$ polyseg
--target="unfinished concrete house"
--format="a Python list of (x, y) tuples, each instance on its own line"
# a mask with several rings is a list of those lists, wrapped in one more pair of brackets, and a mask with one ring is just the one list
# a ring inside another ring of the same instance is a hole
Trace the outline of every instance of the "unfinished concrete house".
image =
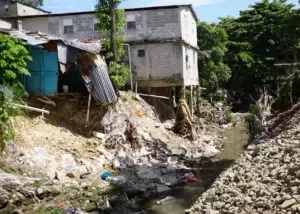
[[(126, 39), (126, 43), (129, 50), (124, 58), (131, 66), (131, 88), (136, 87), (144, 93), (148, 93), (155, 94), (172, 98), (172, 88), (179, 86), (190, 86), (190, 87), (199, 85), (198, 76), (198, 61), (197, 32), (197, 16), (191, 5), (170, 5), (172, 6), (149, 7), (141, 8), (125, 9), (125, 13), (126, 23), (122, 32)], [(35, 31), (39, 31), (67, 39), (93, 39), (101, 37), (101, 33), (97, 32), (98, 21), (93, 10), (87, 12), (65, 13), (55, 14), (43, 13), (21, 15), (7, 17), (12, 23), (18, 20), (19, 26), (24, 30)], [(169, 104), (173, 105), (172, 99), (170, 99)]]

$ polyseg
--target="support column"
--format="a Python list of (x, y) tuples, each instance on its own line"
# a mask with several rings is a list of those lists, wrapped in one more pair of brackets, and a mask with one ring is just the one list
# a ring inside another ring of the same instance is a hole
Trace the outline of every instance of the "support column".
[(196, 97), (197, 95), (197, 105), (196, 103), (197, 107), (197, 117), (201, 118), (200, 117), (200, 101), (201, 91), (199, 90), (201, 90), (199, 86), (196, 87), (197, 92), (196, 90), (197, 94)]
[(87, 113), (86, 120), (86, 124), (90, 123), (89, 122), (90, 111), (91, 103), (91, 98), (92, 96), (90, 91), (88, 101)]
[(190, 110), (192, 118), (193, 118), (193, 87), (191, 84), (190, 89), (190, 99), (189, 97), (190, 101)]

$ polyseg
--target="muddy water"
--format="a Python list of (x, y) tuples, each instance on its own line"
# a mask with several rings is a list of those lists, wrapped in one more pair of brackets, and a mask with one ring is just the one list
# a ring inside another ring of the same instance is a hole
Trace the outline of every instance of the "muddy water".
[(173, 196), (173, 199), (162, 204), (157, 204), (157, 201), (167, 196), (161, 196), (158, 198), (148, 201), (146, 205), (147, 211), (142, 213), (149, 214), (184, 214), (186, 209), (189, 209), (195, 201), (204, 191), (210, 187), (219, 174), (232, 164), (235, 159), (241, 155), (244, 149), (245, 144), (247, 144), (248, 138), (245, 125), (242, 123), (237, 123), (236, 126), (229, 130), (224, 131), (222, 135), (227, 138), (225, 148), (215, 157), (213, 159), (199, 165), (197, 171), (197, 177), (199, 182), (195, 184), (190, 184), (173, 189), (171, 193), (168, 194), (168, 196)]

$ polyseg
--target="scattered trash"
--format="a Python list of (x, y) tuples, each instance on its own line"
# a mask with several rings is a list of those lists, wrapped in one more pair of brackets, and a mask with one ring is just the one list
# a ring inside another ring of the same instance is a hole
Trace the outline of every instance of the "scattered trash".
[(183, 176), (186, 178), (193, 178), (194, 176), (195, 175), (191, 172), (189, 173), (187, 173)]
[(169, 201), (177, 199), (176, 198), (172, 196), (168, 196), (164, 198), (158, 201), (157, 200), (157, 204), (162, 204)]
[(91, 173), (88, 172), (80, 175), (80, 179), (86, 179)]
[(60, 204), (56, 204), (56, 207), (64, 210), (64, 212), (72, 214), (87, 214), (81, 210), (77, 208), (72, 208), (68, 207), (64, 204), (62, 203), (58, 203)]
[(144, 116), (145, 113), (142, 111), (136, 111), (135, 114), (136, 116), (140, 117)]
[(183, 180), (185, 180), (189, 183), (195, 183), (199, 180), (196, 178), (192, 178), (188, 177)]
[(106, 179), (115, 183), (124, 183), (126, 180), (124, 176), (111, 176), (113, 177), (109, 177)]
[(186, 173), (184, 176), (183, 180), (187, 181), (189, 183), (196, 183), (198, 181), (197, 177), (196, 179), (194, 175), (191, 171), (190, 173)]
[(102, 140), (105, 138), (105, 134), (94, 131), (93, 132), (94, 137), (98, 138)]
[(105, 181), (110, 181), (116, 183), (124, 183), (126, 180), (124, 176), (111, 176), (111, 174), (107, 171), (103, 172), (101, 175), (101, 179)]
[(111, 176), (109, 172), (107, 171), (103, 172), (101, 175), (101, 179), (105, 181)]

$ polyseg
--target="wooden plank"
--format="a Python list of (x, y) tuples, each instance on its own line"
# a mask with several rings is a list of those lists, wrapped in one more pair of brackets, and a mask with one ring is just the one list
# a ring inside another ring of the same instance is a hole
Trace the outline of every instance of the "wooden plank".
[(138, 95), (147, 97), (151, 97), (163, 99), (169, 99), (169, 97), (160, 96), (156, 95), (146, 94), (138, 93)]
[(32, 111), (34, 111), (42, 113), (50, 114), (50, 111), (49, 111), (42, 109), (37, 108), (23, 105), (17, 104), (12, 104), (13, 107), (26, 109)]
[(91, 95), (92, 97), (91, 93), (89, 93), (88, 106), (87, 111), (86, 124), (90, 123), (89, 122), (90, 111), (91, 103)]

